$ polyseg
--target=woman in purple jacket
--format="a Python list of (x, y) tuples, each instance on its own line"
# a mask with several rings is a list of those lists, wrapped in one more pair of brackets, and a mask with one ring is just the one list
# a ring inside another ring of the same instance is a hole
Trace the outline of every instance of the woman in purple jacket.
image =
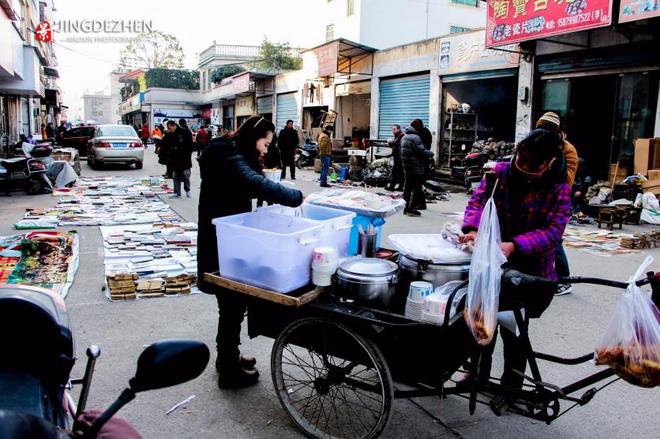
[[(561, 239), (570, 216), (570, 188), (566, 182), (561, 146), (564, 142), (560, 135), (543, 129), (536, 129), (519, 143), (516, 154), (510, 163), (504, 162), (498, 164), (495, 169), (496, 185), (493, 195), (496, 204), (502, 240), (501, 246), (510, 266), (524, 273), (556, 280), (555, 261), (555, 250)], [(523, 348), (518, 338), (505, 329), (501, 333), (504, 344), (504, 373), (502, 377), (502, 384), (520, 388), (524, 379), (512, 370), (525, 371), (526, 360)], [(493, 190), (484, 179), (469, 201), (464, 217), (462, 242), (467, 242), (475, 239), (478, 232), (482, 211)], [(491, 358), (496, 338), (483, 354), (479, 376), (485, 379), (490, 375)]]

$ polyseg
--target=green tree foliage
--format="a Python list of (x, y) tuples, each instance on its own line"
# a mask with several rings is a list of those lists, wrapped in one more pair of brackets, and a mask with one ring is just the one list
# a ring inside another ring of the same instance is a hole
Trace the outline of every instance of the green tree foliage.
[(221, 66), (214, 69), (211, 73), (211, 81), (215, 83), (220, 83), (224, 79), (245, 71), (243, 67), (236, 65), (227, 65), (225, 66)]
[(302, 68), (302, 59), (292, 56), (291, 55), (291, 49), (288, 42), (281, 43), (271, 42), (265, 37), (261, 45), (261, 59), (255, 63), (255, 67), (275, 73), (285, 70), (296, 70)]
[(144, 74), (148, 88), (151, 87), (172, 88), (196, 90), (200, 88), (200, 83), (199, 72), (195, 70), (182, 70), (158, 68), (150, 69)]
[(175, 36), (158, 31), (141, 33), (120, 52), (120, 58), (118, 68), (122, 70), (126, 70), (162, 68), (179, 69), (183, 68), (184, 58), (184, 52), (178, 40)]

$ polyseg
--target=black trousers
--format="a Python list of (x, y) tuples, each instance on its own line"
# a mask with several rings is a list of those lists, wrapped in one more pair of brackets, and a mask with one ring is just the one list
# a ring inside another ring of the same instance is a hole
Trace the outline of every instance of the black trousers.
[(239, 352), (241, 325), (243, 321), (247, 306), (246, 302), (241, 298), (236, 296), (232, 293), (223, 293), (221, 292), (216, 295), (219, 310), (218, 317), (218, 330), (216, 338), (217, 351), (218, 355), (216, 364), (223, 368), (232, 368), (239, 367), (239, 363), (240, 351)]
[(290, 171), (291, 179), (295, 179), (295, 173), (296, 167), (294, 162), (292, 161), (282, 165), (281, 178), (283, 181), (286, 177), (286, 171), (287, 165), (290, 169)]
[[(525, 372), (527, 360), (527, 353), (526, 346), (522, 339), (518, 337), (507, 329), (502, 328), (499, 332), (503, 342), (504, 370), (501, 380), (501, 384), (515, 388), (522, 388), (524, 378), (513, 371), (516, 370)], [(479, 377), (485, 380), (489, 378), (492, 365), (492, 357), (497, 339), (498, 332), (497, 328), (492, 341), (488, 346), (483, 348), (479, 373)]]
[(423, 175), (415, 175), (405, 172), (404, 192), (403, 197), (406, 202), (406, 211), (413, 210), (423, 205), (424, 204), (423, 185), (425, 178)]

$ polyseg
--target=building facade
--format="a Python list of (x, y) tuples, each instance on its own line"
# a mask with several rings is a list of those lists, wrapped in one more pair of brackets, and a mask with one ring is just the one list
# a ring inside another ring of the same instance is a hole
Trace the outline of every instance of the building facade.
[(457, 32), (461, 32), (485, 27), (486, 17), (485, 2), (476, 0), (319, 0), (322, 4), (321, 22), (326, 42), (340, 38), (344, 38), (380, 50), (428, 39)]
[(39, 24), (45, 21), (52, 21), (53, 7), (52, 0), (38, 2), (0, 1), (0, 146), (4, 147), (17, 141), (20, 134), (41, 136), (40, 124), (58, 123), (60, 115), (60, 92), (57, 82), (57, 59), (51, 42), (39, 41), (36, 37), (36, 30)]

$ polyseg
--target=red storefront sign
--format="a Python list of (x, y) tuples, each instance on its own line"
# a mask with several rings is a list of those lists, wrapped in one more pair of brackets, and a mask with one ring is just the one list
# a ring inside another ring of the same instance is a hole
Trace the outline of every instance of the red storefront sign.
[(597, 27), (608, 26), (612, 23), (612, 0), (488, 0), (486, 47), (502, 46), (507, 44), (573, 32)]

